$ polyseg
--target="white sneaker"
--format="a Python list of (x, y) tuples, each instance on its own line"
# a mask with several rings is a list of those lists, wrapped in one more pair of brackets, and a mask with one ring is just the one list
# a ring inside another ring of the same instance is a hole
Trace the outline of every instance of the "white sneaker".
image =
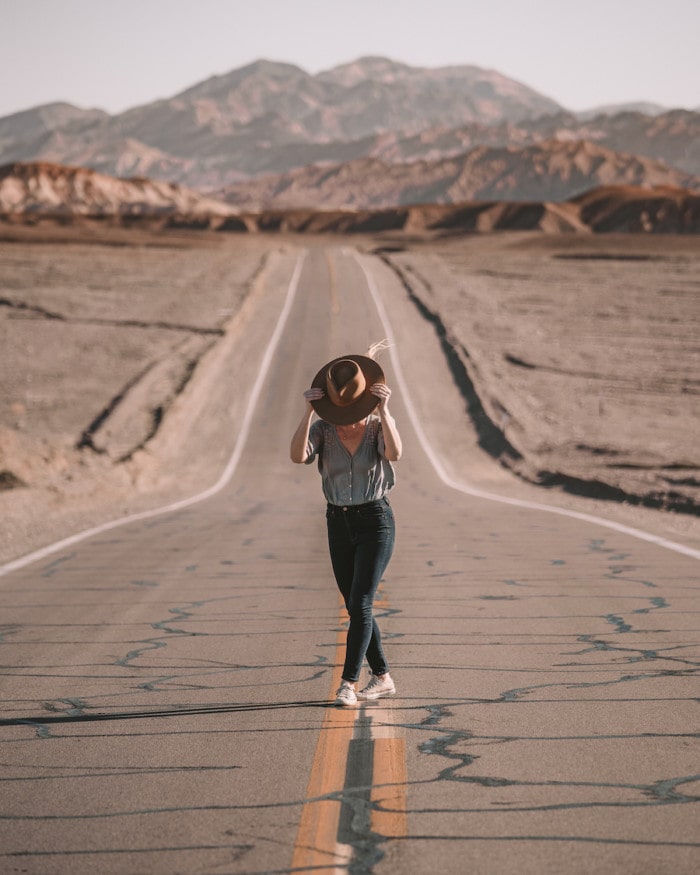
[(337, 692), (335, 703), (338, 706), (349, 706), (357, 703), (357, 696), (353, 685), (346, 681), (343, 681)]
[(360, 699), (374, 699), (389, 695), (394, 695), (396, 692), (396, 687), (389, 673), (382, 676), (373, 675), (368, 685), (361, 690), (358, 694)]

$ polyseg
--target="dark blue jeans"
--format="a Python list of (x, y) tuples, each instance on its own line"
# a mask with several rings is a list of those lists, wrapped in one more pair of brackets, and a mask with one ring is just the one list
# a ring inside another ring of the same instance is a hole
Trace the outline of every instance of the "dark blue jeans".
[(373, 616), (373, 603), (378, 585), (392, 555), (395, 537), (395, 524), (392, 510), (386, 498), (363, 505), (342, 507), (329, 504), (326, 512), (330, 553), (334, 574), (350, 618), (347, 636), (346, 654), (342, 678), (352, 682), (358, 681), (365, 656), (373, 674), (384, 674), (389, 670), (382, 647), (380, 631)]

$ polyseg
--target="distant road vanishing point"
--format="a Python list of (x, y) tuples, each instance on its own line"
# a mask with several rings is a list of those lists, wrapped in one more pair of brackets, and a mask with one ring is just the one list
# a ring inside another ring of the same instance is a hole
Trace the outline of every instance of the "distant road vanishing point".
[[(700, 775), (697, 740), (698, 550), (588, 514), (543, 506), (534, 489), (499, 478), (492, 488), (462, 483), (455, 460), (465, 428), (438, 342), (403, 297), (396, 276), (374, 257), (343, 246), (310, 243), (303, 253), (291, 246), (277, 254), (276, 278), (260, 297), (243, 373), (235, 376), (249, 396), (227, 470), (192, 499), (86, 532), (2, 568), (2, 665), (0, 871), (39, 873), (379, 873), (476, 873), (480, 875), (689, 874), (697, 870)], [(398, 526), (397, 547), (376, 602), (399, 695), (345, 710), (329, 705), (339, 677), (345, 622), (327, 559), (323, 503), (317, 471), (288, 462), (288, 441), (302, 412), (302, 392), (320, 363), (344, 352), (361, 351), (388, 333), (395, 344), (383, 360), (405, 446), (392, 499)]]

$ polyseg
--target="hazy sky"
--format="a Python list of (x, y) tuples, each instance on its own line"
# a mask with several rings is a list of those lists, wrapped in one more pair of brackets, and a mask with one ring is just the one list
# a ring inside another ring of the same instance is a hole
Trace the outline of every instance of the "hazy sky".
[(261, 58), (291, 62), (313, 73), (372, 53), (414, 65), (432, 67), (454, 64), (473, 64), (498, 71), (528, 85), (571, 109), (580, 110), (603, 104), (645, 100), (668, 106), (700, 107), (700, 0), (409, 0), (151, 0), (0, 0), (0, 56), (3, 70), (0, 88), (0, 116), (44, 103), (62, 101), (115, 112), (176, 93), (197, 82)]

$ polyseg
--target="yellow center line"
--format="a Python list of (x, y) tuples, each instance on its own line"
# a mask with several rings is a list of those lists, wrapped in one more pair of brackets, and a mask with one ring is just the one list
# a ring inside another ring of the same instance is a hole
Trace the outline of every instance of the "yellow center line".
[[(399, 735), (399, 729), (394, 724), (394, 712), (387, 700), (381, 700), (382, 707), (373, 707), (371, 733), (374, 740), (373, 774), (371, 796), (371, 831), (387, 838), (398, 838), (407, 836), (407, 777), (405, 739)], [(374, 601), (375, 608), (386, 609), (390, 606), (380, 584), (378, 593), (379, 598)]]
[[(292, 871), (310, 871), (334, 873), (346, 872), (352, 853), (350, 846), (337, 843), (350, 744), (354, 736), (357, 717), (364, 712), (372, 715), (371, 735), (373, 746), (373, 769), (370, 801), (372, 805), (370, 830), (388, 839), (407, 836), (406, 801), (407, 775), (406, 770), (405, 743), (393, 721), (393, 710), (387, 701), (356, 708), (328, 708), (323, 721), (312, 765), (292, 860)], [(332, 676), (331, 696), (340, 685), (347, 632), (343, 628), (337, 635), (335, 664)], [(375, 607), (381, 609), (389, 606), (381, 593), (380, 600), (375, 601)], [(343, 614), (341, 624), (347, 619)]]
[[(341, 867), (346, 872), (347, 853), (337, 847), (337, 838), (341, 809), (340, 795), (345, 783), (347, 756), (359, 709), (330, 707), (327, 711), (322, 725), (306, 792), (307, 801), (303, 808), (292, 860), (292, 871), (316, 870), (333, 872)], [(346, 639), (346, 630), (340, 630), (337, 637), (335, 666), (332, 675), (332, 695), (340, 685), (343, 662), (342, 657)], [(337, 793), (338, 799), (322, 798)]]
[(407, 785), (405, 739), (396, 737), (375, 738), (374, 747), (373, 774), (371, 796), (371, 827), (372, 831), (386, 838), (401, 838), (407, 835), (406, 789)]

